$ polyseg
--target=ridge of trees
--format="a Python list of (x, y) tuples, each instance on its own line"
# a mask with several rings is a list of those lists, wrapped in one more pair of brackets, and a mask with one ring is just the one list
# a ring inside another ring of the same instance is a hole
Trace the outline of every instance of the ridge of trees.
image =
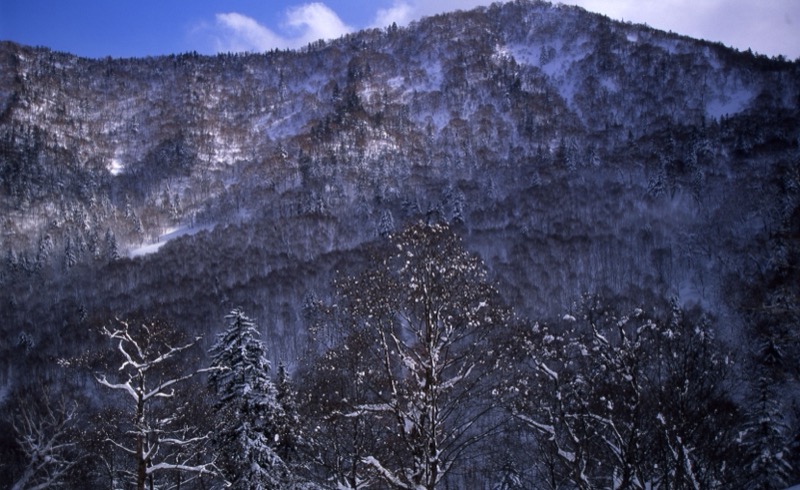
[[(762, 377), (747, 379), (732, 351), (715, 333), (715, 320), (700, 310), (683, 310), (677, 303), (645, 305), (624, 312), (597, 295), (586, 295), (561, 317), (532, 323), (518, 316), (494, 287), (480, 258), (465, 249), (458, 234), (442, 223), (419, 222), (376, 242), (360, 272), (339, 276), (330, 300), (308, 298), (305, 319), (309, 333), (307, 356), (295, 363), (293, 376), (282, 362), (273, 374), (259, 327), (239, 307), (230, 311), (204, 362), (195, 356), (199, 339), (185, 339), (167, 322), (152, 320), (113, 320), (99, 330), (106, 352), (60, 363), (96, 380), (80, 388), (94, 395), (54, 402), (55, 386), (2, 422), (13, 425), (17, 445), (5, 446), (4, 476), (18, 489), (57, 485), (72, 488), (130, 485), (136, 488), (309, 488), (445, 488), (449, 486), (495, 488), (781, 488), (800, 476), (790, 448), (798, 426), (794, 415), (780, 412), (787, 405)], [(770, 348), (758, 350), (756, 361), (765, 367), (791, 369)]]

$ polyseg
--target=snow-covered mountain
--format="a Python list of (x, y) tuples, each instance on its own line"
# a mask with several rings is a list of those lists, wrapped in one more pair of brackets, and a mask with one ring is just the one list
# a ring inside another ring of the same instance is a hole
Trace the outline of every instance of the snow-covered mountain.
[[(75, 329), (89, 318), (140, 311), (170, 315), (193, 328), (208, 331), (231, 305), (243, 305), (266, 326), (272, 347), (294, 354), (302, 331), (304, 298), (328, 295), (333, 272), (363, 262), (362, 246), (419, 219), (449, 221), (486, 263), (510, 303), (528, 316), (564, 313), (583, 292), (600, 292), (636, 304), (670, 296), (732, 320), (746, 285), (756, 288), (778, 258), (796, 256), (800, 80), (798, 64), (762, 57), (639, 25), (615, 22), (577, 8), (523, 0), (423, 19), (406, 27), (368, 30), (296, 51), (204, 56), (189, 54), (143, 59), (87, 59), (7, 42), (0, 44), (0, 247), (7, 258), (2, 265), (2, 325), (1, 352), (15, 350), (19, 331), (44, 344), (53, 328)], [(1, 356), (0, 383), (14, 375), (9, 356)]]
[[(268, 423), (245, 403), (223, 426), (247, 412), (263, 444), (248, 460), (286, 463), (279, 476), (299, 488), (442, 488), (780, 488), (800, 479), (799, 340), (800, 298), (800, 63), (771, 59), (541, 1), (517, 0), (474, 10), (440, 15), (400, 28), (372, 29), (294, 51), (206, 56), (187, 54), (145, 59), (83, 59), (50, 50), (0, 42), (0, 406), (0, 479), (18, 483), (63, 480), (68, 488), (117, 486), (134, 474), (141, 489), (152, 471), (189, 469), (216, 472), (215, 461), (236, 469), (236, 457), (200, 434), (220, 433), (215, 404), (194, 369), (209, 366), (207, 353), (227, 320), (247, 327), (251, 347), (276, 361), (276, 389), (264, 375), (252, 397), (276, 419)], [(215, 488), (212, 480), (184, 481), (180, 470), (160, 483)], [(160, 440), (178, 445), (147, 461), (141, 449)], [(267, 362), (242, 346), (240, 354), (266, 369)], [(183, 450), (186, 437), (204, 449)], [(288, 373), (296, 374), (297, 404)], [(427, 310), (431, 299), (446, 303)]]

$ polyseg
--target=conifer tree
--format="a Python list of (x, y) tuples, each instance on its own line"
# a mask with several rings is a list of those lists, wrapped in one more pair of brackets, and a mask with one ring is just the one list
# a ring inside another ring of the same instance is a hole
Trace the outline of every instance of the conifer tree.
[(118, 245), (114, 234), (111, 229), (107, 229), (105, 236), (105, 253), (107, 261), (114, 261), (119, 259), (120, 255)]
[(391, 211), (385, 209), (382, 211), (378, 227), (379, 235), (383, 237), (389, 236), (393, 232), (395, 225), (393, 216)]
[(266, 356), (266, 348), (260, 340), (256, 324), (239, 309), (235, 309), (226, 317), (228, 328), (218, 336), (217, 341), (210, 351), (211, 363), (209, 382), (211, 388), (218, 398), (216, 404), (219, 420), (214, 440), (221, 459), (221, 468), (226, 478), (237, 488), (255, 490), (279, 488), (286, 475), (285, 465), (275, 450), (278, 421), (282, 414), (275, 387), (269, 377), (270, 364)]
[(291, 381), (289, 373), (284, 363), (282, 361), (278, 366), (276, 376), (276, 399), (281, 409), (276, 421), (276, 431), (275, 435), (276, 445), (276, 450), (278, 454), (284, 462), (289, 462), (296, 453), (302, 439), (299, 429), (300, 424), (297, 406), (296, 394)]
[(785, 421), (783, 411), (772, 388), (772, 383), (768, 376), (762, 375), (757, 382), (755, 397), (747, 413), (747, 421), (742, 432), (741, 441), (744, 451), (746, 464), (744, 471), (746, 487), (756, 490), (782, 489), (791, 484), (792, 466), (790, 460), (791, 452), (789, 446), (789, 428)]

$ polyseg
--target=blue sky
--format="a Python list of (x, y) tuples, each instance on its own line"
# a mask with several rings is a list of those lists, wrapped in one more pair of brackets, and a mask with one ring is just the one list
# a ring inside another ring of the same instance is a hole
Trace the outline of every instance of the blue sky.
[[(246, 0), (0, 0), (0, 40), (10, 40), (29, 45), (40, 45), (89, 57), (122, 57), (156, 55), (194, 51), (207, 54), (223, 51), (258, 51), (274, 48), (297, 48), (319, 38), (334, 38), (351, 31), (398, 22), (399, 26), (426, 15), (489, 4), (491, 0), (325, 0), (321, 2)], [(577, 4), (591, 11), (603, 13), (612, 18), (645, 23), (657, 28), (714, 41), (772, 56), (781, 54), (791, 59), (800, 58), (800, 0), (563, 0), (568, 4)]]

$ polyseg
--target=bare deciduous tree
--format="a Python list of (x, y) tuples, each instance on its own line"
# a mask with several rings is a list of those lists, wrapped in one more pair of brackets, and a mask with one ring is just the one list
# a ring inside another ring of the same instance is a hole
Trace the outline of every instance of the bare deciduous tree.
[(173, 347), (164, 337), (164, 326), (157, 323), (142, 324), (135, 328), (123, 321), (118, 321), (118, 326), (113, 330), (104, 327), (103, 334), (117, 344), (117, 349), (124, 360), (118, 369), (118, 381), (109, 381), (105, 373), (96, 378), (101, 385), (127, 395), (133, 414), (133, 423), (126, 433), (128, 441), (110, 440), (112, 444), (135, 461), (134, 481), (138, 490), (143, 490), (149, 480), (151, 487), (155, 474), (168, 470), (201, 474), (216, 474), (213, 461), (196, 462), (195, 458), (199, 448), (208, 440), (207, 435), (197, 433), (193, 426), (169, 410), (156, 410), (161, 401), (177, 398), (176, 387), (193, 377), (194, 372), (184, 373), (178, 371), (175, 362), (180, 355), (195, 345), (198, 339)]
[(60, 483), (77, 462), (78, 458), (73, 451), (76, 443), (70, 440), (69, 431), (76, 418), (76, 407), (62, 400), (53, 407), (46, 392), (41, 403), (23, 403), (20, 412), (13, 420), (13, 426), (16, 433), (16, 440), (23, 452), (27, 463), (22, 474), (10, 488), (14, 490), (38, 490), (52, 487)]
[(370, 475), (393, 487), (407, 489), (436, 489), (468, 453), (501, 425), (502, 416), (496, 411), (498, 401), (491, 396), (491, 374), (503, 360), (494, 336), (501, 335), (512, 316), (486, 278), (485, 271), (479, 259), (465, 250), (457, 236), (445, 226), (419, 224), (408, 228), (390, 240), (390, 250), (377, 256), (370, 270), (343, 285), (341, 292), (344, 328), (351, 333), (343, 348), (359, 347), (364, 363), (354, 382), (365, 387), (365, 396), (358, 400), (345, 400), (342, 416), (346, 419), (361, 420), (374, 429), (385, 450), (363, 455), (360, 460), (362, 481), (367, 481)]

